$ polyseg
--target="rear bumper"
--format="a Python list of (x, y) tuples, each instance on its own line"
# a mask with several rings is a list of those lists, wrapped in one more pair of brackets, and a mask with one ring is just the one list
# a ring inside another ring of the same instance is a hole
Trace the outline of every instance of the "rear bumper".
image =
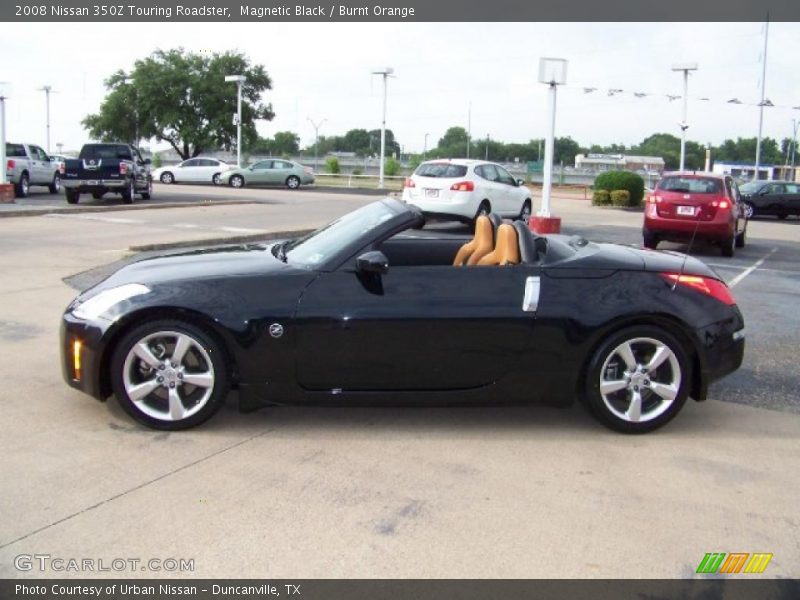
[(450, 196), (446, 199), (434, 199), (426, 198), (421, 193), (412, 194), (407, 187), (403, 193), (402, 198), (404, 201), (419, 208), (427, 216), (434, 216), (439, 215), (443, 216), (458, 217), (471, 221), (475, 216), (478, 210), (479, 202), (473, 193), (465, 192), (456, 193), (459, 195)]
[(696, 336), (701, 345), (701, 366), (700, 389), (694, 390), (693, 397), (698, 400), (705, 400), (708, 385), (739, 369), (743, 361), (745, 346), (745, 337), (744, 321), (738, 308), (734, 307), (735, 314), (733, 318), (715, 323), (697, 330)]
[(81, 192), (89, 192), (104, 189), (123, 189), (128, 185), (128, 181), (124, 179), (116, 180), (91, 180), (87, 179), (83, 180), (66, 180), (62, 179), (61, 184), (64, 188), (74, 190)]
[(730, 214), (717, 213), (713, 220), (697, 220), (693, 218), (674, 218), (659, 216), (654, 205), (648, 204), (646, 208), (643, 227), (644, 231), (654, 235), (663, 240), (683, 241), (689, 239), (696, 234), (697, 238), (716, 240), (720, 241), (730, 239), (734, 234), (735, 226)]

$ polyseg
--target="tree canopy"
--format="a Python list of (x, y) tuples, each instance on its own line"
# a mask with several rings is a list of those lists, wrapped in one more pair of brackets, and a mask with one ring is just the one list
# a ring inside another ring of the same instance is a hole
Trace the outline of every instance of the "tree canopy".
[(151, 56), (136, 61), (133, 70), (127, 74), (119, 70), (106, 79), (105, 84), (109, 91), (98, 112), (85, 117), (82, 123), (93, 138), (105, 141), (122, 141), (137, 142), (140, 138), (168, 142), (184, 160), (208, 150), (232, 150), (236, 143), (236, 125), (233, 117), (237, 110), (236, 83), (225, 83), (225, 75), (244, 75), (246, 80), (242, 88), (242, 128), (243, 148), (258, 141), (255, 120), (271, 120), (274, 116), (271, 104), (264, 105), (260, 98), (261, 93), (271, 88), (271, 80), (262, 65), (253, 65), (245, 55), (237, 52), (198, 54), (179, 49), (157, 50)]

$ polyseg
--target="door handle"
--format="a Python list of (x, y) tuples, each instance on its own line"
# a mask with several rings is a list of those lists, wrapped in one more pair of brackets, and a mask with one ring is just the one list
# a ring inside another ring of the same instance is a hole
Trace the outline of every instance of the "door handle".
[(537, 312), (540, 294), (540, 277), (536, 276), (531, 276), (526, 278), (524, 294), (522, 306), (523, 311), (528, 312)]

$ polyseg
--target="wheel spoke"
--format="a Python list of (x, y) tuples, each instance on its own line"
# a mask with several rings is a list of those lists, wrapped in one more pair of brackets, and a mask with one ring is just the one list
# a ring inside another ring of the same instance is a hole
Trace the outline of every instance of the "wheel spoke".
[(618, 347), (617, 352), (624, 361), (629, 371), (634, 371), (637, 365), (636, 360), (633, 354), (632, 348), (630, 342), (626, 342)]
[(180, 397), (177, 387), (169, 389), (169, 412), (171, 420), (179, 420), (183, 418), (185, 412), (185, 408)]
[(129, 387), (126, 391), (131, 400), (135, 402), (138, 402), (149, 394), (160, 385), (157, 381), (155, 376), (153, 378), (139, 384)]
[(175, 348), (172, 354), (171, 360), (178, 365), (182, 364), (184, 358), (186, 353), (192, 345), (192, 341), (190, 337), (182, 334), (178, 334)]
[(209, 372), (203, 373), (185, 373), (183, 379), (183, 383), (206, 388), (212, 387), (214, 383), (214, 379), (213, 374)]
[(630, 421), (637, 422), (641, 419), (641, 410), (642, 400), (641, 395), (639, 391), (633, 391), (630, 404), (625, 414), (626, 418)]
[(655, 370), (669, 358), (673, 355), (671, 351), (666, 345), (659, 345), (656, 350), (646, 367), (650, 372)]
[(601, 382), (600, 389), (601, 393), (607, 394), (613, 393), (626, 388), (628, 386), (628, 382), (625, 380), (605, 380)]
[(158, 368), (160, 361), (155, 356), (145, 342), (139, 342), (133, 347), (134, 354), (152, 368)]
[(650, 389), (656, 394), (666, 401), (673, 401), (677, 395), (678, 391), (674, 385), (654, 382), (651, 382)]

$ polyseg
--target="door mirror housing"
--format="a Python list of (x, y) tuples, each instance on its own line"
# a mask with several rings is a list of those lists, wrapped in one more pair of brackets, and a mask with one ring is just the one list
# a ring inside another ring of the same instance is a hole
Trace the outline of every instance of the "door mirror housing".
[(152, 164), (152, 160), (149, 158), (145, 158), (143, 162), (144, 165), (150, 165)]
[(356, 260), (356, 266), (359, 271), (364, 273), (383, 274), (388, 273), (389, 267), (389, 263), (388, 259), (382, 251), (370, 251), (359, 256)]
[(523, 186), (525, 183), (523, 179), (519, 178), (517, 179), (516, 180), (516, 186), (519, 187)]

